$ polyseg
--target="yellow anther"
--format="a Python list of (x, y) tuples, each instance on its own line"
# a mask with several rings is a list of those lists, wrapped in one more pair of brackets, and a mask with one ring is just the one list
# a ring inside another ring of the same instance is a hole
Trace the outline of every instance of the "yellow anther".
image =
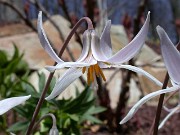
[(89, 86), (91, 84), (90, 75), (90, 68), (88, 68), (87, 78), (87, 82)]
[(93, 74), (94, 70), (93, 71), (93, 66), (90, 66), (90, 81), (93, 82), (94, 80)]
[(86, 67), (83, 67), (82, 72), (84, 74), (86, 70)]
[[(98, 64), (94, 64), (96, 65), (91, 65), (88, 69), (87, 78), (87, 82), (89, 86), (93, 81), (94, 83), (94, 75), (98, 77), (100, 77), (100, 75), (105, 82), (106, 80), (106, 79), (101, 69)], [(83, 67), (82, 72), (84, 73), (86, 69), (86, 67)]]
[(104, 81), (106, 81), (106, 79), (103, 72), (102, 72), (101, 68), (99, 68), (99, 72)]
[(106, 80), (106, 79), (101, 69), (97, 63), (95, 66), (94, 64), (95, 73), (97, 77), (101, 76), (105, 82)]
[(98, 78), (99, 76), (99, 68), (98, 64), (95, 64), (94, 67), (95, 73)]

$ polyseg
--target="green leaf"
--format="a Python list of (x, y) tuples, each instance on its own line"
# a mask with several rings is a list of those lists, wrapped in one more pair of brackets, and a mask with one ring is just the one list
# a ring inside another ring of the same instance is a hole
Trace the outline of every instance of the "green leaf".
[(89, 120), (91, 123), (102, 124), (102, 121), (91, 115), (84, 115), (81, 120), (82, 123), (84, 120)]
[(91, 114), (91, 115), (100, 113), (105, 111), (107, 109), (105, 108), (100, 106), (94, 107), (96, 106), (92, 106), (86, 113)]
[(26, 112), (24, 108), (18, 106), (14, 108), (13, 108), (17, 113), (26, 118), (29, 114)]
[(28, 121), (23, 121), (25, 122), (18, 122), (12, 125), (11, 127), (7, 129), (8, 132), (12, 132), (21, 131), (26, 129), (29, 123)]
[(90, 107), (94, 105), (94, 103), (95, 99), (92, 100), (84, 103), (82, 103), (78, 106), (75, 106), (71, 108), (72, 109), (67, 112), (71, 113), (77, 113), (82, 114), (86, 112)]
[(49, 113), (50, 109), (48, 107), (44, 107), (43, 109), (42, 107), (40, 114), (41, 112), (41, 116), (42, 116)]
[(1, 50), (0, 51), (0, 67), (1, 69), (4, 68), (8, 61), (8, 59), (6, 54), (7, 53)]
[(44, 88), (45, 84), (45, 79), (46, 81), (45, 74), (43, 73), (38, 73), (39, 79), (38, 86), (39, 84), (39, 88), (40, 94)]
[[(53, 77), (50, 84), (49, 91), (50, 92), (52, 91), (54, 87), (56, 82), (56, 79), (57, 78)], [(50, 94), (51, 93), (49, 93), (49, 94)]]
[(65, 120), (63, 128), (68, 128), (71, 122), (70, 118), (69, 118)]
[(72, 120), (77, 121), (79, 120), (79, 117), (75, 114), (70, 114), (68, 115)]
[(15, 43), (13, 43), (14, 50), (14, 54), (13, 55), (12, 60), (18, 58), (19, 56), (19, 51)]
[(77, 97), (68, 103), (64, 109), (64, 111), (69, 112), (67, 111), (74, 110), (74, 107), (76, 109), (80, 107), (82, 103), (86, 103), (91, 92), (89, 88), (90, 87), (86, 87), (86, 89)]
[(6, 68), (5, 71), (7, 75), (11, 73), (15, 72), (16, 69), (18, 64), (22, 58), (22, 54), (21, 56), (15, 59), (14, 59), (11, 61), (10, 62)]

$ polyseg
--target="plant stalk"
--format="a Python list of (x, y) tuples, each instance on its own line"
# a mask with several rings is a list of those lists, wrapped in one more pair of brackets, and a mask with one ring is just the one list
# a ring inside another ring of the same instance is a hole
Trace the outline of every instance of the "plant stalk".
[[(158, 135), (158, 129), (160, 117), (163, 104), (165, 94), (161, 94), (159, 100), (157, 109), (156, 116), (151, 127), (148, 135), (151, 135), (151, 133), (153, 129), (154, 126), (154, 130), (153, 135)], [(166, 77), (165, 77), (162, 89), (165, 89), (166, 88), (168, 84), (169, 78), (168, 71), (166, 74)], [(176, 46), (178, 51), (180, 51), (180, 47), (179, 42), (177, 46)]]
[[(161, 94), (159, 100), (158, 104), (155, 118), (149, 132), (149, 135), (151, 135), (152, 130), (154, 129), (153, 135), (158, 135), (158, 129), (160, 117), (162, 108), (165, 95), (166, 94)], [(166, 74), (162, 88), (163, 89), (165, 89), (166, 88), (168, 84), (169, 78), (168, 71)]]
[(53, 122), (52, 128), (57, 128), (56, 125), (56, 118), (52, 113), (48, 113), (50, 114), (47, 114), (40, 118), (35, 124), (32, 131), (34, 131), (42, 120), (48, 117), (52, 117), (51, 118)]

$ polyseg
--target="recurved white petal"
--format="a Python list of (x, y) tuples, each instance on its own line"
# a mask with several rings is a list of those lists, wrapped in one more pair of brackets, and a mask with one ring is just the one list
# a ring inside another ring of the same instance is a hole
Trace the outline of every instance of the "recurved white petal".
[(130, 60), (131, 59), (139, 52), (143, 45), (147, 36), (149, 27), (150, 16), (150, 12), (148, 12), (147, 18), (143, 26), (139, 32), (129, 44), (124, 47), (124, 48), (117, 52), (117, 53), (107, 60), (105, 61), (107, 62), (117, 64), (121, 64)]
[(63, 76), (58, 79), (51, 93), (48, 97), (44, 98), (47, 100), (50, 100), (56, 97), (60, 94), (72, 83), (78, 78), (82, 75), (82, 68), (73, 68), (75, 67), (68, 69), (64, 74)]
[(5, 113), (14, 107), (23, 103), (31, 97), (31, 95), (27, 95), (29, 96), (24, 96), (16, 97), (8, 98), (0, 101), (0, 115), (1, 115)]
[(100, 40), (96, 32), (94, 31), (96, 30), (92, 30), (91, 35), (91, 47), (92, 53), (94, 57), (97, 61), (104, 61), (108, 59), (106, 58), (108, 58), (106, 54), (104, 53), (103, 52), (100, 45)]
[(158, 129), (161, 129), (164, 125), (167, 120), (175, 113), (180, 109), (180, 106), (178, 106), (172, 110), (164, 119), (159, 126)]
[(117, 67), (127, 69), (142, 75), (149, 79), (150, 80), (155, 83), (159, 86), (162, 87), (163, 84), (157, 79), (147, 72), (140, 68), (134, 66), (128, 65), (112, 65), (113, 67)]
[(110, 34), (111, 24), (111, 20), (108, 20), (106, 23), (105, 27), (100, 38), (100, 47), (102, 51), (107, 57), (108, 58), (110, 58), (112, 55), (112, 50), (111, 39)]
[(91, 41), (91, 31), (90, 30), (86, 30), (83, 34), (83, 42), (82, 40), (83, 44), (82, 42), (83, 45), (82, 52), (78, 60), (76, 60), (80, 62), (85, 60), (85, 59), (88, 55), (90, 47)]
[[(163, 106), (164, 110), (168, 111), (166, 112), (171, 112), (176, 108), (179, 106), (180, 107), (179, 103), (176, 107), (170, 108), (169, 108), (165, 106)], [(180, 111), (180, 110), (176, 112), (177, 113), (179, 113)]]
[(143, 104), (154, 97), (164, 93), (167, 93), (172, 92), (178, 90), (179, 87), (170, 87), (170, 88), (159, 90), (155, 92), (153, 92), (147, 95), (137, 102), (131, 109), (125, 117), (120, 123), (120, 124), (124, 124), (125, 123), (130, 119), (133, 117), (133, 116)]
[(52, 58), (58, 63), (60, 63), (64, 61), (60, 59), (54, 51), (51, 46), (48, 40), (42, 25), (42, 11), (40, 11), (38, 15), (38, 21), (37, 26), (39, 39), (42, 46), (51, 57)]
[(164, 29), (159, 26), (156, 27), (157, 31), (160, 38), (161, 44), (161, 49), (164, 62), (170, 76), (174, 83), (179, 84), (180, 84), (180, 69), (179, 71), (180, 63), (180, 55), (179, 51), (178, 51), (173, 43), (172, 43), (167, 34), (164, 30)]

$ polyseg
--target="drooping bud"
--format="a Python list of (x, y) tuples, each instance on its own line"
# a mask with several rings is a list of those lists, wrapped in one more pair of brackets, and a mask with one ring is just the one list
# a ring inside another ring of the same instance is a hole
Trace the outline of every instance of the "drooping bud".
[(57, 127), (52, 127), (49, 133), (49, 135), (59, 135), (59, 131), (58, 131)]

